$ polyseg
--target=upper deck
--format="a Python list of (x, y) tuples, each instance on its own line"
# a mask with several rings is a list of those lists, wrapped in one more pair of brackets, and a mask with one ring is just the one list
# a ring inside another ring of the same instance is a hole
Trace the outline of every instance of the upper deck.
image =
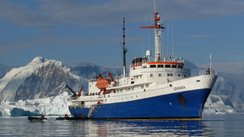
[(173, 81), (189, 77), (191, 76), (190, 71), (189, 69), (185, 69), (184, 66), (184, 60), (181, 58), (175, 58), (163, 59), (159, 61), (150, 61), (146, 58), (135, 58), (132, 62), (131, 66), (130, 67), (130, 77), (131, 79), (135, 79), (138, 81), (140, 79), (149, 83), (165, 83), (171, 81)]

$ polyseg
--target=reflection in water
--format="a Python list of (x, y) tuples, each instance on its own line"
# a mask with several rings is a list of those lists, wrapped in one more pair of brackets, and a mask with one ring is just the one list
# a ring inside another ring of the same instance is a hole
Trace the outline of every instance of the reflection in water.
[[(133, 121), (127, 122), (127, 123), (131, 130), (129, 130), (129, 132), (125, 130), (122, 132), (126, 133), (126, 132), (130, 133), (130, 132), (134, 133), (138, 133), (146, 135), (186, 135), (190, 136), (194, 135), (195, 136), (199, 136), (204, 135), (204, 126), (201, 121), (151, 121), (145, 120), (147, 121)], [(134, 131), (135, 130), (137, 131)]]
[(202, 121), (173, 121), (151, 120), (95, 120), (73, 121), (57, 121), (54, 119), (50, 119), (44, 122), (30, 122), (25, 118), (12, 118), (6, 119), (0, 118), (0, 124), (1, 128), (0, 131), (0, 135), (11, 136), (17, 136), (15, 135), (22, 136), (98, 136), (102, 137), (109, 136), (140, 136), (144, 135), (153, 136), (151, 135), (160, 136), (205, 136), (209, 134), (209, 130), (207, 130)]
[(242, 136), (244, 128), (243, 124), (244, 122), (244, 115), (229, 115), (222, 116), (218, 115), (216, 116), (212, 116), (202, 121), (191, 121), (153, 120), (93, 120), (75, 121), (55, 120), (55, 118), (48, 118), (48, 121), (42, 122), (32, 122), (28, 121), (26, 117), (20, 118), (0, 118), (0, 136), (64, 136), (68, 137), (79, 136), (101, 136), (99, 137), (114, 136), (118, 137), (121, 136), (212, 136), (216, 137), (228, 136), (233, 137)]
[(175, 121), (149, 120), (119, 120), (117, 121), (95, 121), (89, 122), (88, 127), (89, 125), (88, 130), (91, 130), (87, 133), (93, 136), (94, 132), (99, 136), (111, 136), (121, 134), (130, 136), (131, 135), (163, 135), (186, 136), (208, 136), (210, 131), (206, 129), (202, 121)]

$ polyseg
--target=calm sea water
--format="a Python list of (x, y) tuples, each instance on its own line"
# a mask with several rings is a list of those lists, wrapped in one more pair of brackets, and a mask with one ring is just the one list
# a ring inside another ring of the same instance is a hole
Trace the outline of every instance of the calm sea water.
[(202, 121), (191, 121), (149, 120), (95, 120), (73, 121), (57, 120), (53, 117), (49, 117), (47, 121), (39, 122), (31, 122), (27, 120), (27, 117), (18, 117), (0, 118), (0, 136), (28, 136), (32, 137), (43, 136), (62, 136), (66, 137), (91, 136), (100, 136), (98, 137), (114, 136), (118, 137), (123, 136), (163, 136), (198, 136), (221, 137), (244, 137), (244, 115), (213, 115), (209, 116), (204, 116)]

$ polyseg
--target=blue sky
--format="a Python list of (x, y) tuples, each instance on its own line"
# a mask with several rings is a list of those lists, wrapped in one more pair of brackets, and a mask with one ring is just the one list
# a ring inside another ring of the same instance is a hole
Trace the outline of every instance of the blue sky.
[[(89, 62), (104, 66), (113, 67), (118, 67), (122, 64), (121, 49), (120, 43), (122, 32), (122, 18), (126, 17), (126, 29), (128, 53), (127, 60), (128, 64), (135, 56), (145, 56), (145, 50), (149, 47), (153, 52), (153, 31), (141, 29), (138, 27), (152, 24), (153, 12), (153, 0), (87, 0), (0, 0), (0, 63), (13, 66), (24, 65), (31, 61), (35, 56), (41, 56), (46, 58), (59, 60), (69, 65), (85, 62)], [(158, 0), (158, 9), (166, 29), (164, 32), (163, 54), (167, 56), (169, 49), (170, 29), (170, 22), (173, 22), (174, 31), (174, 55), (184, 58), (191, 61), (196, 64), (204, 64), (208, 63), (208, 56), (211, 51), (214, 63), (244, 62), (244, 26), (244, 0)]]

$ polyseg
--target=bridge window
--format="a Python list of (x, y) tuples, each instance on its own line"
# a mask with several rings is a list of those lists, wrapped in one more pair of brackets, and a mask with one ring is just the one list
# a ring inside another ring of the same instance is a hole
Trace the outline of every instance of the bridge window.
[(176, 65), (172, 65), (172, 68), (176, 68), (178, 66)]
[(156, 65), (150, 65), (150, 68), (156, 68)]
[(184, 67), (180, 65), (177, 67), (182, 69)]
[(170, 68), (171, 65), (165, 65), (165, 68)]
[(163, 68), (165, 66), (163, 65), (158, 65), (158, 68)]

